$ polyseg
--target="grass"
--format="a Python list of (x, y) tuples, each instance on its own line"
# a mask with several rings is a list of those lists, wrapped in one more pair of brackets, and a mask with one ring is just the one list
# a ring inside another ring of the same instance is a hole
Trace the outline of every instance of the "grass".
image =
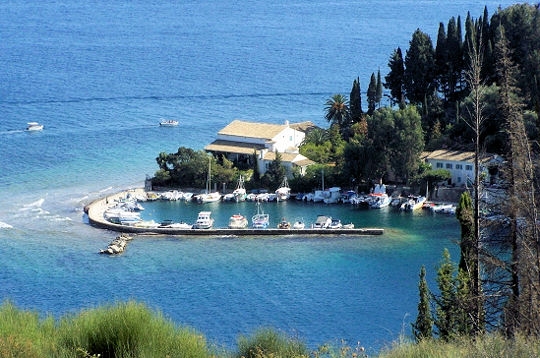
[[(11, 302), (6, 301), (0, 307), (0, 358), (45, 358), (93, 358), (97, 357), (134, 358), (172, 357), (193, 358), (216, 358), (358, 358), (367, 356), (361, 346), (351, 347), (344, 342), (338, 348), (325, 344), (311, 352), (299, 338), (292, 338), (276, 330), (269, 328), (260, 329), (251, 335), (239, 337), (235, 351), (227, 351), (209, 347), (204, 336), (188, 327), (180, 327), (164, 317), (161, 313), (150, 310), (145, 305), (131, 301), (87, 310), (64, 317), (57, 321), (51, 317), (40, 319), (39, 313), (19, 310)], [(489, 358), (493, 357), (510, 358), (540, 357), (540, 339), (527, 338), (519, 336), (509, 340), (498, 334), (487, 334), (479, 338), (459, 337), (449, 342), (432, 339), (416, 343), (403, 339), (382, 350), (377, 357), (382, 358)]]

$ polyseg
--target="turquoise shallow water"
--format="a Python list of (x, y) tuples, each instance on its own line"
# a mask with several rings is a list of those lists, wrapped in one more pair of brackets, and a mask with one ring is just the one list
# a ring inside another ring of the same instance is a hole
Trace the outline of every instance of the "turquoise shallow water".
[[(385, 74), (388, 60), (395, 47), (406, 48), (413, 32), (419, 27), (435, 40), (439, 22), (461, 14), (462, 24), (468, 9), (475, 18), (482, 14), (484, 3), (462, 0), (442, 3), (434, 0), (304, 1), (172, 1), (56, 2), (38, 3), (15, 0), (0, 3), (0, 217), (0, 297), (28, 309), (57, 316), (117, 300), (136, 299), (162, 311), (179, 324), (189, 324), (216, 343), (233, 347), (239, 334), (249, 334), (257, 326), (272, 326), (303, 338), (310, 346), (344, 339), (377, 350), (408, 330), (416, 314), (418, 271), (425, 264), (431, 284), (443, 248), (448, 246), (455, 257), (459, 229), (454, 218), (399, 214), (391, 211), (354, 211), (347, 207), (329, 207), (286, 203), (267, 207), (274, 219), (302, 217), (307, 221), (325, 212), (358, 225), (386, 228), (383, 237), (283, 238), (229, 238), (137, 237), (120, 257), (107, 257), (97, 254), (116, 234), (88, 226), (82, 207), (95, 198), (142, 184), (146, 175), (157, 171), (155, 159), (161, 151), (172, 152), (184, 145), (199, 150), (214, 139), (215, 133), (235, 118), (276, 123), (309, 120), (325, 128), (324, 103), (334, 93), (348, 94), (357, 75), (365, 92), (372, 71)], [(145, 212), (150, 218), (175, 215), (193, 221), (201, 207), (183, 207), (169, 213), (149, 206)], [(235, 210), (252, 216), (255, 207), (222, 204), (213, 211), (222, 223)], [(46, 127), (42, 133), (24, 133), (27, 121), (39, 121)], [(178, 128), (159, 128), (160, 117), (180, 120)], [(485, 1), (491, 16), (499, 5), (508, 6), (512, 1)]]

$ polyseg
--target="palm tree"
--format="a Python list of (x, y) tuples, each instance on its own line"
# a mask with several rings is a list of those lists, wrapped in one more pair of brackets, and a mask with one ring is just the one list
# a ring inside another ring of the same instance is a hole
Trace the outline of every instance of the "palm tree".
[(346, 127), (346, 122), (348, 121), (349, 115), (348, 101), (346, 97), (340, 94), (334, 94), (331, 98), (327, 100), (325, 109), (326, 113), (325, 117), (328, 121), (338, 125), (342, 128)]

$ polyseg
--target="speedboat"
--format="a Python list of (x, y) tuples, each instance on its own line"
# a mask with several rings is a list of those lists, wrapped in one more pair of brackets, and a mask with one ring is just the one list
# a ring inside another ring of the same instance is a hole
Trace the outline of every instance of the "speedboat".
[(228, 227), (231, 229), (243, 229), (247, 227), (248, 225), (248, 219), (242, 215), (240, 214), (235, 214), (230, 217)]
[(328, 228), (332, 221), (332, 218), (328, 216), (324, 215), (318, 215), (316, 220), (312, 227), (315, 229), (323, 229)]
[(342, 224), (340, 219), (334, 219), (334, 217), (331, 221), (330, 225), (327, 227), (330, 229), (341, 229), (343, 225)]
[(280, 229), (289, 229), (291, 228), (291, 224), (284, 218), (282, 218), (282, 219), (278, 225), (277, 228)]
[(160, 126), (167, 127), (169, 127), (178, 126), (179, 122), (176, 120), (166, 120), (164, 119), (160, 121)]
[(262, 211), (260, 203), (257, 203), (257, 212), (252, 218), (252, 227), (258, 229), (264, 229), (268, 227), (269, 223), (269, 214), (265, 213)]
[(422, 208), (422, 207), (426, 200), (426, 197), (422, 196), (412, 196), (408, 198), (408, 200), (401, 205), (400, 210), (405, 211), (413, 211)]
[(298, 230), (304, 229), (305, 228), (305, 224), (303, 220), (304, 219), (296, 219), (294, 223), (293, 224), (292, 228)]
[(28, 121), (26, 130), (29, 131), (39, 131), (43, 130), (44, 126), (43, 125), (38, 123), (39, 122), (29, 122)]
[(199, 214), (197, 219), (194, 225), (193, 224), (193, 229), (211, 229), (213, 225), (214, 221), (214, 219), (210, 217), (212, 216), (210, 211), (201, 211)]
[(197, 196), (197, 201), (201, 203), (205, 203), (216, 202), (221, 200), (221, 194), (218, 192), (207, 192), (209, 193), (204, 193)]

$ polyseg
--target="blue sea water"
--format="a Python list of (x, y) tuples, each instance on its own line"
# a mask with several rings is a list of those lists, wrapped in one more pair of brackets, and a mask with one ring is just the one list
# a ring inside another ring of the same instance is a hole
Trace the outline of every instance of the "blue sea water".
[[(360, 0), (236, 1), (68, 1), (32, 2), (13, 0), (0, 3), (0, 246), (0, 298), (12, 300), (18, 306), (57, 316), (117, 300), (135, 299), (158, 309), (177, 323), (189, 325), (203, 333), (211, 342), (233, 348), (237, 337), (262, 326), (272, 326), (305, 340), (311, 347), (343, 339), (375, 351), (407, 332), (416, 315), (418, 271), (425, 264), (433, 286), (435, 267), (445, 246), (457, 257), (458, 225), (454, 218), (425, 215), (405, 215), (389, 211), (354, 211), (347, 207), (304, 206), (286, 202), (287, 214), (303, 212), (306, 216), (329, 212), (363, 226), (385, 227), (383, 237), (302, 238), (290, 237), (266, 239), (142, 237), (131, 242), (126, 253), (119, 257), (104, 257), (96, 253), (116, 235), (87, 225), (82, 208), (93, 199), (126, 188), (138, 186), (158, 169), (155, 160), (160, 151), (172, 152), (183, 146), (201, 149), (213, 140), (217, 131), (234, 119), (279, 123), (309, 120), (324, 127), (324, 101), (335, 93), (349, 94), (353, 79), (359, 76), (364, 92), (372, 72), (386, 74), (389, 55), (398, 46), (405, 51), (413, 32), (418, 28), (436, 38), (439, 22), (447, 23), (451, 16), (481, 16), (486, 4), (490, 15), (513, 1)], [(23, 131), (28, 121), (39, 121), (46, 128), (37, 134)], [(177, 119), (182, 124), (175, 128), (159, 128), (159, 118)], [(193, 207), (189, 213), (194, 217), (201, 207)], [(216, 211), (233, 210), (229, 207), (217, 206)]]

